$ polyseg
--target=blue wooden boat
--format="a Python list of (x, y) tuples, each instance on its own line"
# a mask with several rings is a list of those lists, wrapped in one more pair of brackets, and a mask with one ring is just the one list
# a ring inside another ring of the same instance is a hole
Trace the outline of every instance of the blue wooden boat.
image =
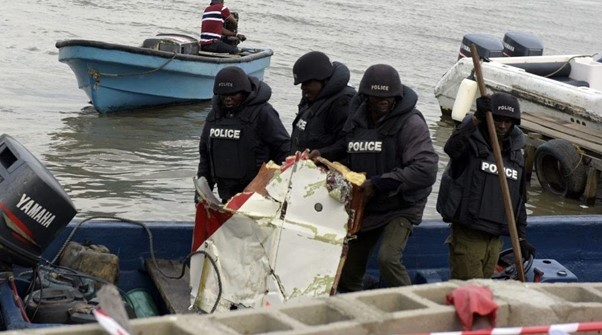
[(65, 40), (56, 42), (56, 46), (59, 50), (59, 61), (68, 64), (75, 74), (80, 89), (84, 90), (96, 110), (102, 113), (182, 103), (191, 103), (211, 99), (214, 79), (219, 70), (227, 66), (238, 66), (251, 76), (263, 79), (264, 71), (269, 65), (273, 51), (269, 49), (259, 49), (243, 48), (239, 55), (220, 54), (198, 51), (198, 40), (194, 37), (182, 34), (160, 34), (153, 38), (146, 39), (140, 47), (86, 40)]
[[(142, 222), (119, 218), (94, 218), (73, 221), (76, 211), (67, 194), (46, 168), (21, 145), (8, 135), (0, 135), (0, 330), (38, 328), (97, 322), (91, 313), (98, 305), (96, 298), (97, 288), (109, 282), (119, 288), (130, 317), (139, 319), (168, 314), (192, 313), (192, 305), (201, 313), (253, 307), (315, 296), (327, 296), (333, 284), (332, 274), (342, 254), (341, 242), (337, 235), (344, 225), (333, 221), (342, 219), (329, 213), (342, 209), (322, 188), (328, 187), (315, 180), (328, 174), (309, 160), (299, 160), (298, 156), (275, 169), (263, 189), (270, 192), (270, 197), (262, 197), (259, 190), (237, 194), (225, 205), (208, 195), (203, 183), (197, 183), (201, 199), (197, 208), (197, 222)], [(599, 282), (602, 277), (602, 249), (598, 235), (602, 227), (602, 215), (590, 216), (546, 216), (529, 218), (527, 232), (530, 242), (537, 247), (537, 258), (523, 262), (527, 281), (544, 283)], [(438, 220), (427, 220), (415, 229), (404, 254), (404, 262), (415, 285), (441, 282), (449, 280), (447, 248), (443, 243), (449, 231), (448, 225)], [(277, 279), (277, 287), (266, 286), (268, 290), (254, 291), (258, 282), (236, 281), (252, 274), (262, 275), (262, 270), (269, 274), (263, 277)], [(514, 278), (516, 270), (504, 251), (496, 277), (501, 280)], [(365, 282), (376, 289), (379, 275), (373, 255), (369, 264)], [(270, 236), (276, 230), (275, 240), (288, 249), (271, 249)], [(307, 277), (311, 290), (301, 286), (290, 287)], [(266, 255), (256, 261), (252, 258), (254, 249)], [(264, 212), (272, 213), (276, 221), (265, 221)], [(271, 263), (270, 256), (275, 254), (285, 261)], [(203, 269), (199, 276), (193, 276), (194, 265)], [(299, 214), (311, 216), (311, 221), (303, 221)], [(247, 303), (245, 297), (251, 297), (255, 304)], [(196, 257), (202, 256), (210, 262), (199, 261)], [(311, 223), (317, 216), (322, 223)], [(319, 252), (309, 249), (306, 245), (314, 246)], [(306, 264), (311, 257), (315, 264)]]
[[(194, 224), (190, 222), (126, 222), (118, 220), (102, 220), (98, 219), (85, 222), (72, 222), (48, 248), (42, 257), (49, 261), (53, 259), (69, 235), (74, 232), (72, 240), (82, 242), (88, 241), (97, 244), (103, 244), (119, 255), (119, 278), (118, 285), (124, 295), (130, 292), (146, 292), (161, 315), (173, 313), (176, 302), (166, 302), (164, 294), (151, 275), (153, 263), (151, 259), (170, 260), (177, 264), (189, 254)], [(599, 282), (602, 277), (602, 250), (597, 236), (602, 228), (602, 216), (543, 216), (530, 218), (528, 233), (531, 240), (538, 249), (538, 256), (527, 275), (528, 279), (532, 280), (534, 271), (543, 272), (542, 282)], [(442, 243), (448, 231), (447, 225), (437, 220), (429, 220), (422, 223), (415, 231), (408, 245), (404, 259), (416, 284), (433, 283), (447, 279), (447, 249)], [(31, 282), (27, 274), (19, 275), (23, 269), (16, 268), (9, 272), (4, 272), (0, 284), (0, 312), (4, 321), (2, 330), (48, 327), (58, 326), (50, 323), (32, 323), (26, 321), (14, 299), (8, 273), (14, 276), (17, 289), (25, 300), (25, 291)], [(177, 290), (188, 288), (188, 282), (183, 277), (182, 284), (169, 287), (174, 295)], [(188, 291), (180, 293), (182, 308), (189, 305)], [(176, 277), (180, 272), (178, 267), (171, 267), (168, 273)], [(369, 270), (372, 275), (378, 275), (372, 263)]]

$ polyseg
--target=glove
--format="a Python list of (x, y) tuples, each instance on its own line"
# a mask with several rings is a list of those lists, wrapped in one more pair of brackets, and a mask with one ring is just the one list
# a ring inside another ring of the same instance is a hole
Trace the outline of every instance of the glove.
[(362, 185), (360, 187), (360, 191), (364, 193), (366, 199), (368, 199), (372, 198), (375, 194), (375, 190), (374, 185), (370, 179), (366, 179)]
[(485, 113), (491, 110), (491, 101), (489, 96), (482, 96), (476, 99), (476, 111), (474, 115), (474, 117), (478, 119), (480, 121), (484, 121), (486, 118)]
[(311, 151), (310, 151), (308, 155), (308, 159), (309, 159), (315, 162), (317, 159), (317, 158), (321, 156), (321, 154), (319, 150), (315, 149)]
[(526, 239), (525, 240), (524, 238), (519, 240), (520, 248), (523, 259), (528, 259), (532, 256), (535, 257), (535, 251), (536, 251), (535, 247), (528, 243)]

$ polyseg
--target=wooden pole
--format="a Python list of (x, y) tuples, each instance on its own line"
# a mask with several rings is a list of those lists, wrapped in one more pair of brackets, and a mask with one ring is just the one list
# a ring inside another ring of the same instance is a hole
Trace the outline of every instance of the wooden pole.
[[(499, 144), (497, 138), (492, 114), (489, 109), (485, 114), (491, 145), (494, 153), (503, 199), (510, 237), (515, 259), (515, 264), (519, 280), (525, 283), (525, 277), (521, 252), (517, 229), (514, 216), (511, 199), (505, 173)], [(487, 95), (483, 78), (480, 65), (480, 61), (477, 49), (475, 45), (471, 44), (470, 48), (473, 62), (474, 70), (481, 96)]]

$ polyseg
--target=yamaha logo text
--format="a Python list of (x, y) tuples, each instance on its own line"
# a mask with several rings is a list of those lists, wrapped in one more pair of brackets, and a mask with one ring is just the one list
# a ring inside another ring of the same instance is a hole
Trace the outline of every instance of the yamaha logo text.
[(56, 216), (45, 208), (36, 202), (26, 194), (23, 194), (16, 207), (32, 219), (39, 223), (42, 227), (48, 228), (55, 218)]

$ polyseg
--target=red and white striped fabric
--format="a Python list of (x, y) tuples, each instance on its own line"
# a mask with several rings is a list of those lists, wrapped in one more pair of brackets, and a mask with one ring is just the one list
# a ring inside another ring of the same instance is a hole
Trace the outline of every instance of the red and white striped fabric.
[(513, 327), (484, 329), (465, 331), (443, 332), (421, 333), (413, 334), (416, 335), (511, 335), (534, 334), (545, 334), (555, 332), (573, 333), (576, 332), (602, 331), (602, 321), (595, 321), (593, 322), (573, 323), (537, 326)]

